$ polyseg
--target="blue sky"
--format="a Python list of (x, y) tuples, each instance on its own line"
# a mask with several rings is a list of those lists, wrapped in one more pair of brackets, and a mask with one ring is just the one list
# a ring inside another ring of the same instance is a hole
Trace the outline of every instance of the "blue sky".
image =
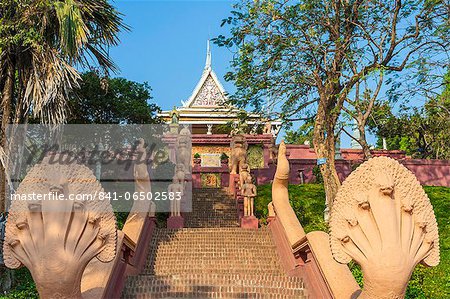
[[(115, 4), (118, 10), (123, 13), (125, 23), (132, 27), (131, 32), (125, 32), (120, 35), (121, 42), (119, 46), (111, 49), (110, 54), (121, 70), (117, 75), (138, 82), (148, 82), (152, 88), (153, 101), (157, 103), (162, 109), (169, 110), (176, 106), (180, 106), (182, 100), (187, 100), (191, 94), (201, 76), (205, 64), (206, 52), (206, 41), (219, 35), (228, 35), (227, 27), (220, 27), (221, 20), (229, 16), (234, 1), (228, 0), (198, 0), (158, 1), (148, 0), (120, 1), (116, 0)], [(212, 65), (214, 70), (223, 84), (227, 92), (232, 93), (236, 90), (232, 83), (226, 82), (223, 77), (229, 69), (229, 63), (233, 54), (227, 48), (220, 48), (212, 44)], [(350, 147), (350, 138), (342, 133), (342, 147)], [(373, 144), (375, 140), (374, 136), (369, 136), (368, 141)]]
[[(132, 27), (132, 31), (121, 34), (121, 44), (117, 47), (111, 49), (110, 53), (114, 61), (118, 64), (120, 71), (117, 75), (138, 82), (148, 82), (153, 90), (154, 101), (164, 109), (172, 109), (173, 105), (181, 106), (181, 100), (188, 99), (200, 78), (205, 64), (207, 39), (226, 33), (226, 29), (220, 27), (221, 20), (229, 16), (233, 1), (115, 1), (116, 8), (124, 14), (125, 23)], [(228, 70), (228, 63), (233, 55), (229, 50), (212, 45), (212, 56), (213, 68), (229, 93), (234, 91), (233, 85), (224, 81), (223, 77)]]

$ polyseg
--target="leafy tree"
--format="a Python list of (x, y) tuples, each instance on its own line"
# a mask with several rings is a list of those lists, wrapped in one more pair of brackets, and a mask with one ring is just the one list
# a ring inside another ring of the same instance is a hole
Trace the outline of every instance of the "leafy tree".
[(422, 107), (406, 108), (397, 116), (391, 116), (384, 122), (378, 125), (377, 132), (380, 141), (380, 136), (386, 137), (388, 149), (393, 150), (397, 149), (406, 151), (407, 154), (417, 158), (446, 159), (450, 159), (450, 116), (448, 112), (450, 105), (441, 99), (431, 99)]
[(286, 130), (284, 140), (287, 144), (305, 144), (306, 141), (308, 144), (312, 144), (314, 126), (314, 122), (305, 122), (296, 130)]
[(81, 75), (82, 81), (79, 89), (76, 90), (69, 103), (69, 111), (68, 122), (71, 123), (126, 124), (133, 124), (154, 123), (159, 122), (156, 113), (161, 110), (156, 104), (150, 103), (151, 97), (151, 87), (146, 83), (139, 83), (128, 80), (124, 78), (100, 78), (96, 72), (91, 71)]
[[(74, 66), (87, 67), (96, 63), (106, 72), (116, 67), (108, 56), (108, 47), (116, 45), (119, 41), (118, 36), (120, 30), (128, 28), (123, 24), (120, 13), (106, 0), (45, 0), (2, 0), (0, 4), (0, 89), (1, 98), (0, 111), (2, 116), (0, 142), (2, 156), (5, 143), (5, 130), (8, 123), (25, 123), (30, 116), (46, 123), (62, 123), (66, 120), (67, 104), (71, 90), (77, 86), (80, 77)], [(0, 205), (0, 211), (3, 210), (4, 191), (2, 186)], [(4, 182), (4, 170), (2, 165), (2, 182)]]
[(0, 33), (0, 60), (1, 70), (0, 84), (2, 96), (2, 130), (8, 122), (22, 123), (28, 115), (39, 118), (42, 122), (57, 123), (64, 122), (66, 115), (66, 106), (69, 94), (73, 87), (77, 85), (79, 76), (74, 64), (87, 67), (96, 62), (105, 70), (115, 69), (115, 65), (107, 55), (107, 48), (118, 43), (118, 32), (126, 27), (122, 22), (121, 16), (107, 0), (92, 1), (88, 0), (68, 0), (64, 1), (54, 0), (47, 1), (33, 0), (5, 0), (0, 3), (0, 16), (1, 20)]
[[(354, 121), (359, 132), (359, 137), (355, 137), (345, 129), (345, 123), (342, 127), (342, 130), (349, 136), (361, 145), (365, 159), (371, 158), (372, 157), (369, 145), (366, 138), (366, 127), (372, 114), (373, 110), (378, 108), (379, 104), (378, 96), (383, 84), (384, 72), (380, 71), (374, 78), (364, 78), (360, 81), (356, 82), (353, 94), (347, 98), (342, 108), (345, 113), (350, 119)], [(370, 79), (375, 80), (375, 81), (373, 90), (369, 81)]]
[(450, 72), (443, 77), (442, 84), (444, 87), (440, 95), (431, 97), (427, 101), (423, 107), (402, 107), (397, 116), (390, 113), (381, 113), (375, 116), (370, 126), (372, 131), (378, 135), (380, 144), (382, 137), (386, 137), (388, 149), (398, 149), (406, 151), (407, 154), (417, 158), (446, 159), (450, 159)]
[(313, 144), (318, 158), (326, 158), (326, 163), (320, 166), (324, 178), (327, 201), (329, 209), (340, 184), (334, 164), (335, 148), (335, 128), (345, 102), (358, 82), (369, 74), (382, 71), (393, 73), (403, 71), (410, 61), (430, 56), (441, 50), (447, 39), (448, 6), (442, 1), (393, 1), (355, 0), (348, 1), (334, 0), (307, 0), (303, 1), (273, 0), (258, 1), (246, 0), (236, 4), (231, 16), (222, 22), (231, 26), (231, 37), (218, 36), (216, 44), (238, 49), (231, 63), (233, 70), (225, 78), (234, 81), (238, 90), (231, 99), (232, 103), (242, 107), (251, 106), (257, 111), (265, 111), (269, 116), (282, 118), (287, 121), (296, 120), (308, 110), (314, 110), (315, 120)]

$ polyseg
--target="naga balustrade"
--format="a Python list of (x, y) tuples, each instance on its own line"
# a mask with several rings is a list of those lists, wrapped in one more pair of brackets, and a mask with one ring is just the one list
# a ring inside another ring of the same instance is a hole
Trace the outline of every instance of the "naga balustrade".
[(137, 242), (135, 242), (127, 235), (122, 231), (118, 231), (118, 235), (117, 254), (115, 259), (111, 263), (103, 264), (94, 260), (88, 265), (83, 275), (82, 284), (82, 294), (84, 299), (93, 298), (120, 298), (127, 276), (132, 275), (136, 275), (142, 272), (145, 266), (147, 257), (150, 249), (149, 244), (154, 232), (156, 225), (156, 218), (147, 216), (142, 224)]
[[(135, 201), (129, 214), (122, 230), (118, 232), (117, 248), (114, 260), (108, 263), (101, 263), (95, 259), (90, 262), (83, 274), (81, 288), (82, 288), (83, 298), (120, 298), (127, 276), (141, 273), (146, 263), (146, 260), (150, 249), (149, 245), (156, 226), (155, 209), (155, 203), (148, 201)], [(135, 192), (151, 192), (151, 184), (149, 175), (147, 169), (146, 163), (143, 163), (146, 156), (146, 151), (144, 147), (144, 140), (140, 138), (137, 150), (137, 156), (141, 163), (136, 163), (134, 167), (135, 183)]]
[[(282, 142), (279, 149), (278, 162), (272, 188), (272, 201), (269, 205), (269, 226), (284, 269), (288, 275), (302, 277), (311, 298), (404, 298), (408, 281), (415, 266), (419, 263), (428, 266), (436, 266), (439, 262), (439, 241), (437, 225), (431, 204), (419, 182), (412, 172), (395, 160), (384, 157), (379, 157), (368, 160), (352, 173), (341, 186), (333, 203), (330, 220), (330, 235), (320, 231), (305, 233), (289, 202), (288, 186), (290, 165), (286, 157), (286, 145)], [(360, 289), (346, 264), (352, 260), (360, 265), (364, 276), (364, 289)]]

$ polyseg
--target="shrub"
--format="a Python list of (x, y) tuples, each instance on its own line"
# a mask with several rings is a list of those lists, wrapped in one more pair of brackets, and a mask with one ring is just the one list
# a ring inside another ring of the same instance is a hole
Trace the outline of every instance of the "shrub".
[(322, 184), (324, 182), (322, 174), (320, 170), (320, 168), (317, 164), (313, 169), (312, 172), (315, 177), (315, 183), (320, 184)]

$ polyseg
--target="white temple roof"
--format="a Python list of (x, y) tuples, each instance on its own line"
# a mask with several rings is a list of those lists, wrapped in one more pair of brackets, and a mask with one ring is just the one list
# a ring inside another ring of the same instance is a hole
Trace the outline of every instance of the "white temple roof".
[(181, 111), (184, 108), (224, 108), (224, 104), (227, 100), (226, 92), (214, 71), (213, 70), (211, 64), (211, 56), (210, 43), (208, 39), (207, 48), (207, 55), (206, 60), (205, 67), (203, 71), (202, 76), (191, 95), (187, 101), (182, 101), (183, 105)]
[[(182, 101), (182, 107), (174, 107), (179, 114), (180, 119), (179, 124), (226, 124), (231, 121), (236, 122), (239, 114), (242, 110), (227, 104), (228, 98), (225, 90), (212, 68), (210, 41), (208, 39), (207, 44), (207, 52), (205, 66), (201, 77), (190, 97), (186, 101)], [(246, 121), (249, 124), (258, 124), (262, 122), (260, 114), (250, 113), (248, 115), (250, 119)], [(163, 118), (170, 123), (171, 117), (172, 111), (163, 111), (157, 115)], [(281, 121), (271, 121), (275, 125), (281, 125)]]

